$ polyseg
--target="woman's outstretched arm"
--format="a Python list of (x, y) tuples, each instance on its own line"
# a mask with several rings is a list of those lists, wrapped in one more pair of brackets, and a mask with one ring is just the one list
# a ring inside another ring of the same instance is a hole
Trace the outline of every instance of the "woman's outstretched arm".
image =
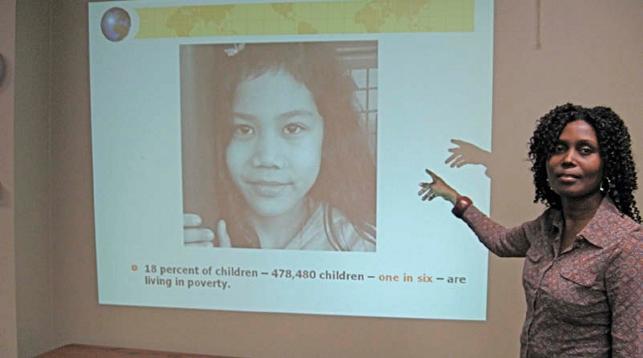
[(509, 229), (492, 220), (475, 207), (469, 198), (461, 195), (444, 181), (440, 176), (427, 169), (426, 172), (431, 178), (432, 182), (424, 182), (420, 183), (420, 190), (417, 194), (424, 200), (431, 200), (437, 197), (440, 197), (450, 202), (454, 205), (453, 213), (467, 223), (472, 230), (483, 244), (491, 251), (498, 256), (513, 257), (524, 257), (530, 246), (529, 236), (528, 232), (533, 232), (534, 226), (538, 225), (536, 221), (528, 222), (520, 226)]

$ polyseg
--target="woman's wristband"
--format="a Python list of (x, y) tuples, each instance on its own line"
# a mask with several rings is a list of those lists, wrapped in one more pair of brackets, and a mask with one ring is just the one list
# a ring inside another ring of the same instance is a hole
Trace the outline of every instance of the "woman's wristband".
[(461, 218), (466, 210), (472, 205), (472, 201), (469, 197), (465, 196), (458, 196), (456, 199), (452, 212), (456, 217)]

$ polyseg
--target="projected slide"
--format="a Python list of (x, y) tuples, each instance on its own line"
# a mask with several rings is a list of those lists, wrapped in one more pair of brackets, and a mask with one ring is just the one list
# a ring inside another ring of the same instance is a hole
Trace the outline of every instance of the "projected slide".
[(454, 138), (489, 149), (491, 140), (493, 4), (491, 0), (271, 1), (135, 1), (90, 3), (89, 14), (92, 142), (98, 290), (101, 304), (337, 315), (480, 320), (486, 317), (487, 252), (462, 222), (453, 217), (447, 202), (424, 203), (417, 198), (418, 183), (426, 179), (424, 168), (432, 168), (472, 198), (483, 211), (489, 208), (489, 183), (482, 166), (470, 166), (454, 169), (445, 164)]

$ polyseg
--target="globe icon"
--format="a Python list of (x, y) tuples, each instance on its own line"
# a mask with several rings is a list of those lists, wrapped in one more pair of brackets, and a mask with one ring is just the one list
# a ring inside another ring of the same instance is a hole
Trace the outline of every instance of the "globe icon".
[(101, 28), (102, 32), (107, 39), (114, 42), (123, 40), (128, 34), (131, 27), (131, 19), (127, 11), (121, 8), (115, 7), (106, 11), (103, 16), (101, 22)]

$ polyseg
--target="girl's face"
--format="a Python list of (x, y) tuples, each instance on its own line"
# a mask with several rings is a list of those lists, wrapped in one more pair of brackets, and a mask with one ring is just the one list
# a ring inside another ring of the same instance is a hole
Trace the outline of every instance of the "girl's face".
[(267, 72), (257, 77), (241, 81), (236, 90), (232, 111), (232, 136), (226, 150), (226, 164), (233, 181), (254, 213), (262, 217), (269, 217), (294, 214), (302, 210), (307, 194), (314, 184), (320, 171), (324, 130), (324, 122), (318, 111), (311, 93), (303, 84), (295, 80), (290, 73), (281, 70)]

